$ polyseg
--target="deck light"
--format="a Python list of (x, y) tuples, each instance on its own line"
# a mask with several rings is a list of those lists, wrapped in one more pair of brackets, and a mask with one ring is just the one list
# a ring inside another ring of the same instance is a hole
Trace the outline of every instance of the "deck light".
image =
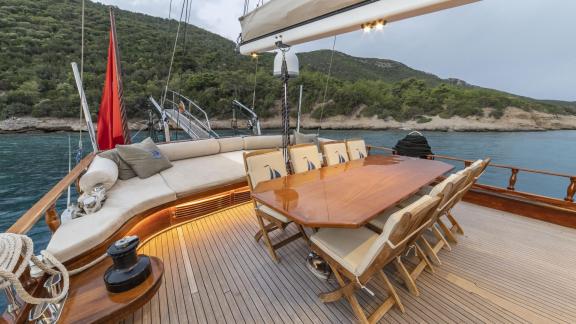
[(366, 23), (361, 25), (361, 29), (366, 33), (370, 32), (372, 28), (371, 24), (370, 23)]
[(382, 19), (380, 20), (378, 20), (375, 25), (375, 29), (378, 30), (382, 30), (386, 23), (386, 21)]
[(254, 53), (251, 53), (251, 57), (254, 59), (257, 59), (258, 58), (258, 54), (256, 52), (252, 52)]

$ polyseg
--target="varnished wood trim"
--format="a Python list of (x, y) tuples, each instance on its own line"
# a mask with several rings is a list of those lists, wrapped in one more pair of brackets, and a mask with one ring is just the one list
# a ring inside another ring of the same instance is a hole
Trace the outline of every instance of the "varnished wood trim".
[(108, 323), (124, 317), (132, 313), (140, 308), (148, 302), (156, 293), (161, 285), (164, 272), (164, 266), (161, 260), (151, 255), (150, 259), (152, 266), (152, 273), (145, 281), (136, 287), (122, 293), (109, 293), (106, 289), (102, 278), (106, 269), (113, 263), (109, 258), (95, 267), (86, 271), (84, 274), (72, 278), (68, 298), (64, 306), (60, 320), (63, 323)]
[(473, 188), (464, 196), (464, 200), (468, 202), (486, 207), (536, 219), (572, 228), (576, 228), (576, 210), (552, 205), (519, 196), (514, 197), (505, 195), (502, 193), (484, 190), (477, 188)]
[(24, 234), (29, 231), (52, 205), (54, 205), (61, 195), (67, 188), (69, 186), (74, 183), (79, 176), (86, 170), (96, 155), (92, 153), (78, 163), (75, 168), (71, 171), (61, 180), (45, 195), (7, 230), (8, 233)]

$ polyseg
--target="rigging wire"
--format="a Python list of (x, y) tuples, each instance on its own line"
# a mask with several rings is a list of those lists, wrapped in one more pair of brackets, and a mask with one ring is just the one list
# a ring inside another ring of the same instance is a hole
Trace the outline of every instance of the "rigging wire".
[(328, 73), (326, 77), (325, 87), (323, 97), (319, 122), (319, 125), (317, 131), (317, 135), (321, 134), (320, 133), (320, 129), (322, 124), (324, 111), (324, 108), (326, 104), (326, 99), (331, 72), (332, 68), (336, 42), (337, 36), (335, 35), (333, 39), (330, 62), (329, 63)]
[[(81, 50), (80, 79), (83, 83), (84, 61), (84, 47), (85, 25), (85, 0), (82, 0), (81, 17)], [(78, 164), (82, 158), (83, 152), (82, 132), (83, 114), (83, 110), (82, 103), (80, 103), (79, 130), (79, 138), (78, 147), (75, 159)]]
[(163, 108), (166, 98), (169, 84), (173, 65), (178, 42), (178, 40), (180, 32), (180, 27), (182, 22), (182, 18), (184, 13), (184, 5), (186, 2), (186, 0), (182, 0), (182, 7), (179, 20), (178, 23), (174, 44), (170, 62), (168, 74), (164, 91), (164, 94), (162, 98), (161, 105)]
[[(185, 22), (184, 27), (182, 47), (183, 47), (182, 57), (182, 61), (185, 61), (187, 52), (187, 34), (189, 22), (192, 12), (191, 14), (192, 8), (192, 0), (186, 0), (186, 5)], [(183, 65), (179, 72), (179, 89), (178, 91), (181, 95), (182, 91), (182, 87), (184, 71)]]

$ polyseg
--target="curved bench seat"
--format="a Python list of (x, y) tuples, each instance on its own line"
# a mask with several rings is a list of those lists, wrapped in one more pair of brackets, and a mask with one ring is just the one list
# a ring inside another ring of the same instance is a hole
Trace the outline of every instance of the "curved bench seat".
[(177, 198), (183, 198), (193, 194), (201, 192), (224, 185), (245, 181), (245, 174), (243, 164), (242, 155), (243, 151), (223, 153), (172, 162), (174, 166), (160, 173), (165, 182), (176, 194)]
[(176, 200), (176, 193), (168, 186), (160, 175), (157, 174), (146, 179), (133, 178), (125, 181), (119, 180), (107, 193), (107, 198), (102, 209), (93, 214), (74, 219), (61, 225), (54, 233), (46, 249), (63, 263), (97, 246), (113, 234), (132, 217), (156, 206)]
[(46, 249), (62, 262), (69, 261), (102, 244), (132, 218), (155, 207), (192, 195), (227, 185), (240, 183), (246, 180), (243, 162), (243, 151), (264, 148), (275, 148), (281, 145), (281, 136), (260, 136), (258, 137), (242, 137), (168, 143), (159, 146), (163, 153), (171, 160), (173, 167), (146, 179), (133, 178), (128, 180), (119, 180), (107, 193), (107, 198), (101, 210), (95, 213), (63, 223), (54, 233)]

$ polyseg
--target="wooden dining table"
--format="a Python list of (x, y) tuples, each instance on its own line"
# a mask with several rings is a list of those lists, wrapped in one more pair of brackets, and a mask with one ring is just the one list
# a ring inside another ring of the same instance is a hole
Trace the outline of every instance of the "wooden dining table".
[(368, 223), (371, 219), (409, 197), (447, 172), (453, 169), (452, 165), (438, 161), (399, 156), (371, 155), (365, 158), (275, 179), (259, 183), (253, 191), (252, 196), (258, 202), (268, 206), (298, 224), (310, 227), (358, 228)]

